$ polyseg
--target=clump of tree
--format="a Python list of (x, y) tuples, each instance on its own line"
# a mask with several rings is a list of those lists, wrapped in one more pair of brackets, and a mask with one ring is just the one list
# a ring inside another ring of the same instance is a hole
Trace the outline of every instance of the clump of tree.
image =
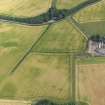
[(32, 105), (59, 105), (49, 100), (45, 99), (44, 100), (40, 100), (36, 103), (32, 103)]
[(56, 103), (46, 99), (42, 99), (44, 100), (40, 100), (36, 103), (33, 102), (32, 105), (89, 105), (87, 103), (83, 102), (71, 102), (71, 101), (67, 103)]
[(101, 38), (99, 34), (95, 35), (94, 35), (90, 37), (90, 40), (94, 41), (99, 42)]
[(90, 40), (97, 42), (105, 42), (105, 36), (101, 36), (98, 34), (96, 35), (94, 35), (90, 37)]

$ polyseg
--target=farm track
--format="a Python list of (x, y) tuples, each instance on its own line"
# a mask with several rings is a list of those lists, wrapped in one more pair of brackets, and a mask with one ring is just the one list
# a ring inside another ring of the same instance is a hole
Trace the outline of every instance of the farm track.
[(69, 57), (69, 64), (71, 72), (71, 76), (72, 84), (71, 82), (72, 90), (72, 101), (75, 102), (76, 102), (76, 75), (75, 62), (75, 55), (72, 53)]
[(44, 31), (40, 36), (37, 41), (36, 40), (28, 50), (26, 53), (25, 55), (24, 53), (24, 55), (18, 62), (15, 66), (10, 72), (10, 74), (14, 73), (18, 67), (24, 60), (29, 54), (33, 48), (39, 41), (45, 34), (48, 30), (51, 25), (52, 24), (48, 25), (46, 29)]
[[(49, 10), (47, 13), (43, 13), (42, 15), (34, 17), (26, 18), (18, 17), (14, 17), (10, 16), (0, 15), (0, 22), (2, 22), (13, 23), (22, 25), (35, 26), (44, 25), (57, 22), (58, 21), (60, 21), (69, 16), (73, 16), (73, 15), (86, 7), (96, 3), (102, 0), (89, 0), (87, 1), (86, 1), (73, 8), (69, 9), (62, 10), (58, 10), (56, 11), (61, 11), (61, 15), (60, 13), (56, 18), (57, 19), (52, 20), (54, 19), (51, 19), (55, 17), (49, 18), (48, 13), (49, 15)], [(64, 13), (65, 11), (65, 16), (62, 17), (62, 15), (61, 17), (62, 13)], [(46, 16), (48, 17), (47, 21), (45, 17)]]
[(77, 29), (81, 34), (82, 32), (83, 37), (87, 40), (88, 40), (88, 36), (86, 32), (83, 31), (79, 23), (72, 17), (71, 18), (72, 24), (74, 25), (75, 29)]

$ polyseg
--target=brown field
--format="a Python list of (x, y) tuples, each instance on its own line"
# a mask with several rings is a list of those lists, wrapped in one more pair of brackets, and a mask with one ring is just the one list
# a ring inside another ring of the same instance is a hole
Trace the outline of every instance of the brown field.
[(78, 65), (79, 81), (78, 80), (79, 86), (79, 98), (80, 100), (88, 102), (91, 105), (104, 105), (105, 101), (105, 64), (87, 64), (83, 65)]

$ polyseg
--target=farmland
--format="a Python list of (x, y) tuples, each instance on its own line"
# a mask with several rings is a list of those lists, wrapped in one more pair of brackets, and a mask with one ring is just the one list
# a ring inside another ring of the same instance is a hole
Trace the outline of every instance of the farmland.
[[(101, 2), (88, 7), (86, 10), (94, 8), (97, 10), (97, 14), (86, 12), (89, 16), (88, 18), (84, 11), (83, 15), (66, 17), (60, 20), (55, 21), (53, 18), (58, 18), (54, 16), (51, 17), (50, 23), (43, 19), (39, 15), (45, 13), (49, 8), (53, 10), (55, 8), (51, 8), (51, 0), (13, 0), (4, 0), (0, 2), (0, 16), (10, 16), (14, 20), (16, 20), (12, 17), (17, 17), (20, 19), (20, 23), (16, 24), (7, 19), (7, 22), (1, 18), (0, 29), (0, 99), (1, 99), (0, 105), (4, 104), (6, 102), (2, 103), (2, 100), (6, 100), (10, 105), (12, 104), (11, 100), (14, 100), (12, 105), (16, 105), (15, 100), (19, 101), (20, 103), (23, 102), (23, 105), (26, 105), (27, 102), (31, 102), (35, 101), (36, 102), (42, 99), (48, 99), (55, 102), (68, 103), (72, 103), (76, 104), (77, 103), (81, 105), (87, 105), (87, 103), (92, 103), (92, 105), (100, 105), (104, 103), (103, 98), (99, 101), (95, 101), (98, 97), (98, 93), (101, 97), (105, 97), (104, 96), (99, 88), (100, 85), (104, 92), (104, 83), (101, 79), (105, 80), (104, 75), (104, 61), (105, 63), (104, 57), (102, 58), (89, 57), (85, 59), (77, 59), (77, 55), (85, 52), (87, 41), (85, 34), (91, 36), (97, 34), (105, 35), (104, 26), (105, 28), (105, 21), (93, 22), (88, 22), (88, 21), (92, 15), (92, 20), (95, 15), (95, 19), (104, 19), (104, 12), (102, 12), (104, 9), (104, 1)], [(79, 5), (80, 7), (75, 8), (70, 12), (76, 12), (76, 9), (81, 9), (87, 5), (84, 2), (84, 6), (80, 4), (86, 0), (57, 0), (56, 5), (58, 9), (69, 9)], [(46, 21), (46, 25), (44, 24), (33, 25), (21, 24), (21, 19), (28, 19), (32, 18), (31, 24), (35, 16), (39, 16), (38, 18)], [(73, 22), (73, 18), (78, 20), (80, 22), (79, 26)], [(93, 83), (97, 88), (90, 88)], [(82, 13), (85, 9), (78, 12), (77, 15)], [(103, 72), (99, 72), (98, 65)], [(55, 11), (51, 11), (48, 16)], [(100, 10), (95, 8), (99, 6)], [(82, 16), (84, 20), (79, 19)], [(94, 71), (94, 80), (92, 75)], [(62, 12), (59, 16), (63, 16)], [(29, 16), (31, 18), (25, 18)], [(86, 86), (89, 88), (86, 90)], [(88, 75), (90, 77), (88, 80)], [(95, 89), (95, 91), (91, 91)], [(99, 27), (98, 29), (97, 24)]]
[(79, 100), (85, 101), (86, 102), (92, 105), (101, 105), (105, 103), (104, 99), (105, 99), (104, 93), (105, 91), (104, 92), (105, 84), (104, 85), (105, 77), (105, 71), (104, 67), (105, 69), (105, 65), (104, 61), (103, 63), (100, 63), (94, 62), (94, 64), (89, 63), (85, 64), (80, 64), (77, 66), (78, 76), (78, 91), (79, 89), (78, 96)]
[[(53, 97), (64, 100), (66, 99), (66, 100), (70, 97), (68, 93), (70, 87), (69, 86), (69, 67), (68, 63), (69, 59), (64, 55), (47, 55), (41, 54), (43, 55), (31, 53), (26, 59), (20, 66), (17, 70), (14, 75), (12, 75), (3, 81), (2, 80), (2, 84), (0, 88), (0, 97), (6, 99), (4, 98), (11, 99), (32, 99), (37, 99), (40, 97)], [(21, 80), (21, 84), (19, 86), (19, 84)], [(50, 66), (47, 66), (48, 65)], [(53, 78), (54, 77), (56, 78)]]
[[(44, 52), (71, 52), (75, 51), (73, 52), (78, 52), (84, 50), (85, 46), (85, 39), (80, 32), (76, 30), (72, 24), (72, 22), (68, 23), (65, 19), (64, 21), (51, 25), (49, 29), (42, 38), (33, 49), (33, 51)], [(73, 44), (74, 43), (76, 44)]]
[(105, 27), (104, 29), (105, 25), (105, 21), (104, 20), (102, 21), (91, 22), (85, 23), (81, 23), (80, 26), (82, 30), (86, 33), (87, 36), (88, 34), (88, 37), (95, 35), (105, 36)]
[(16, 16), (27, 17), (35, 16), (47, 11), (51, 4), (50, 0), (1, 0), (0, 3), (0, 14), (4, 14), (12, 16)]
[(85, 1), (86, 0), (72, 0), (74, 1), (70, 0), (57, 0), (57, 4), (56, 5), (58, 9), (68, 9), (72, 8)]
[(101, 20), (105, 20), (105, 11), (104, 13), (105, 7), (105, 0), (103, 0), (98, 3), (88, 7), (84, 9), (79, 12), (74, 16), (77, 21), (80, 22), (85, 23), (83, 22), (87, 22), (91, 21), (89, 22), (94, 21)]
[(1, 24), (0, 27), (0, 60), (1, 58), (0, 63), (0, 76), (8, 74), (13, 67), (19, 59), (23, 56), (33, 43), (34, 41), (38, 39), (45, 28), (47, 26), (31, 27), (14, 25), (5, 24)]

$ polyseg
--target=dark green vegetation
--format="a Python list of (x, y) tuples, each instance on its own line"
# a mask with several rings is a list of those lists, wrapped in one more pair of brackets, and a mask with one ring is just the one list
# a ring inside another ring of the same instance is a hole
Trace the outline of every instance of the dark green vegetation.
[(94, 35), (90, 37), (90, 40), (97, 42), (101, 42), (101, 41), (105, 42), (105, 36), (103, 36), (96, 34), (98, 35)]
[(45, 99), (46, 100), (41, 100), (36, 103), (33, 102), (32, 105), (89, 105), (87, 103), (81, 102), (75, 102), (77, 103), (73, 102), (63, 103), (59, 103), (53, 102), (49, 100)]

